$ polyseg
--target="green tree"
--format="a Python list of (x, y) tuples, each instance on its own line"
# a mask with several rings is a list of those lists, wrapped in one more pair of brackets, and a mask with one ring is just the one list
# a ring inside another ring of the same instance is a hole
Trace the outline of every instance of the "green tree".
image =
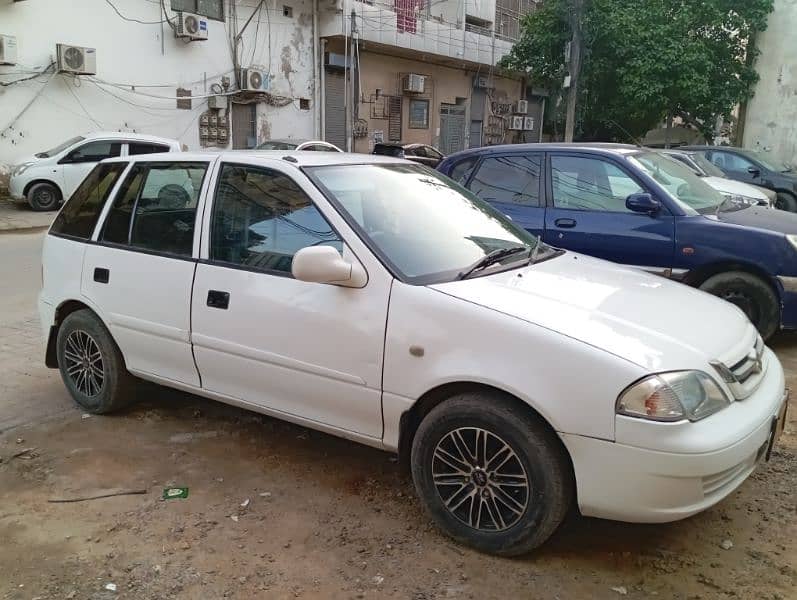
[[(758, 77), (752, 64), (757, 51), (749, 42), (752, 34), (765, 28), (767, 17), (773, 6), (772, 0), (593, 0), (586, 0), (582, 18), (583, 54), (578, 106), (578, 138), (584, 140), (627, 140), (641, 137), (669, 114), (680, 117), (699, 128), (707, 137), (711, 137), (716, 119), (721, 116), (729, 117), (734, 106), (752, 95), (752, 88)], [(554, 100), (561, 97), (565, 73), (565, 47), (570, 36), (570, 0), (545, 0), (540, 8), (525, 18), (521, 38), (502, 62), (503, 67), (527, 72), (532, 84), (550, 89)], [(550, 112), (555, 128), (561, 127), (563, 108), (562, 104)]]

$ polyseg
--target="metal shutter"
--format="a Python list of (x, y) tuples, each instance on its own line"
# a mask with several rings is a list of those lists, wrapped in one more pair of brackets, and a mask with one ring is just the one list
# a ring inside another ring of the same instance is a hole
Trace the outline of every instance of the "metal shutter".
[(402, 96), (390, 96), (388, 100), (388, 116), (389, 120), (388, 125), (388, 141), (401, 141), (402, 133)]
[(345, 78), (342, 73), (327, 70), (325, 77), (325, 126), (324, 137), (325, 141), (333, 144), (344, 150), (346, 149), (346, 138), (345, 117), (344, 100)]
[(440, 151), (444, 154), (450, 154), (464, 149), (465, 125), (465, 108), (463, 105), (447, 104), (441, 104), (440, 113)]

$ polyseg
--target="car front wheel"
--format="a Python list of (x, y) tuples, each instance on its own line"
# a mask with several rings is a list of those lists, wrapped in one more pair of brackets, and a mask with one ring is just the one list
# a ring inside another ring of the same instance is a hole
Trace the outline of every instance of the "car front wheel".
[(31, 187), (27, 194), (27, 200), (32, 209), (36, 211), (51, 211), (56, 209), (60, 203), (61, 195), (57, 187), (49, 183), (44, 182), (36, 184)]
[(91, 311), (86, 309), (73, 312), (66, 317), (58, 331), (57, 342), (57, 355), (59, 368), (63, 381), (74, 400), (84, 411), (95, 414), (102, 414), (114, 411), (128, 404), (132, 398), (135, 382), (132, 376), (127, 372), (122, 355), (102, 321)]
[(780, 306), (778, 297), (770, 285), (759, 277), (748, 272), (730, 271), (712, 276), (700, 285), (699, 289), (724, 299), (736, 305), (743, 311), (758, 330), (763, 338), (767, 340), (778, 331), (780, 323)]
[(458, 541), (485, 552), (507, 556), (523, 554), (544, 543), (561, 523), (572, 503), (574, 486), (571, 466), (562, 444), (553, 431), (527, 409), (497, 394), (479, 391), (454, 397), (435, 407), (423, 420), (413, 441), (411, 460), (415, 487), (431, 517), (446, 534)]

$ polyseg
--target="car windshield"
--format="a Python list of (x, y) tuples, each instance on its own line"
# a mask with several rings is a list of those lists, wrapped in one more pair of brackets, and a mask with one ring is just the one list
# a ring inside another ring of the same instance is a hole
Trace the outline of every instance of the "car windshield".
[(644, 171), (663, 187), (684, 209), (687, 214), (716, 212), (724, 201), (724, 197), (717, 191), (707, 184), (689, 168), (678, 161), (657, 152), (641, 152), (629, 156), (629, 160), (636, 166)]
[(694, 163), (696, 163), (701, 170), (708, 176), (724, 178), (727, 177), (725, 173), (701, 154), (699, 153), (688, 153), (688, 155)]
[(787, 165), (776, 161), (772, 161), (766, 154), (759, 151), (751, 150), (737, 150), (741, 154), (759, 163), (768, 170), (776, 172), (788, 172), (792, 169)]
[(305, 171), (337, 206), (376, 254), (408, 283), (423, 284), (455, 280), (491, 252), (506, 256), (497, 269), (525, 265), (538, 244), (538, 239), (450, 180), (421, 165), (387, 164), (360, 164), (311, 167)]
[(35, 156), (38, 158), (48, 158), (56, 155), (75, 144), (84, 140), (85, 138), (81, 136), (76, 136), (51, 149), (44, 152), (37, 153)]
[(259, 145), (256, 149), (263, 150), (295, 150), (298, 144), (281, 141), (271, 140), (273, 141), (266, 141)]

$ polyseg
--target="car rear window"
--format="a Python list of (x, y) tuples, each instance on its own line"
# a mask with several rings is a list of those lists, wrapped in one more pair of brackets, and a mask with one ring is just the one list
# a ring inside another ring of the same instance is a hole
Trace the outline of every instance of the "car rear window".
[(90, 238), (106, 200), (120, 176), (127, 166), (127, 162), (113, 162), (96, 166), (77, 189), (66, 203), (56, 218), (51, 228), (50, 233), (83, 239)]
[(155, 153), (168, 152), (169, 150), (169, 146), (161, 144), (151, 143), (137, 143), (131, 142), (129, 145), (129, 155), (138, 155)]
[(374, 145), (374, 154), (379, 155), (389, 156), (396, 157), (400, 157), (403, 152), (403, 148), (400, 146), (389, 145), (379, 144)]

